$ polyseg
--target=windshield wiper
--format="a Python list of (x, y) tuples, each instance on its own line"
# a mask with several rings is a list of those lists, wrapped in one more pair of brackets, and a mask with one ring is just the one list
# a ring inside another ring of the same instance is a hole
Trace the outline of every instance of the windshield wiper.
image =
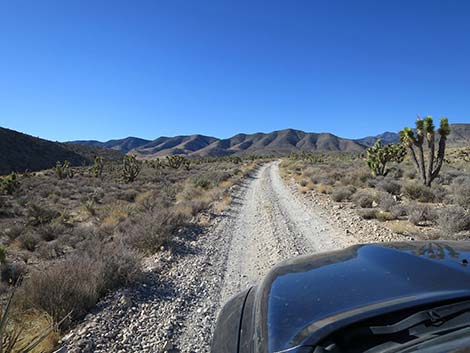
[(394, 324), (381, 326), (370, 326), (369, 329), (375, 335), (384, 335), (397, 333), (426, 322), (436, 324), (443, 321), (447, 318), (470, 310), (470, 301), (465, 301), (463, 302), (455, 303), (421, 311), (413, 314)]

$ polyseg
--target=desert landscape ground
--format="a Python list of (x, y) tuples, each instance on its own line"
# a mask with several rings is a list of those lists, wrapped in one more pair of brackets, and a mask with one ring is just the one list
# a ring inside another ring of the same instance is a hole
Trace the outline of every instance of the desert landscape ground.
[[(75, 166), (59, 161), (54, 168), (32, 172), (13, 173), (2, 177), (2, 193), (0, 200), (2, 299), (12, 299), (6, 334), (7, 340), (23, 348), (44, 332), (45, 337), (35, 351), (102, 352), (208, 352), (217, 315), (224, 302), (238, 292), (256, 283), (276, 263), (296, 256), (337, 249), (360, 243), (443, 239), (468, 240), (470, 217), (469, 147), (465, 147), (465, 137), (458, 143), (450, 143), (442, 169), (430, 186), (425, 186), (409, 155), (378, 169), (371, 162), (378, 146), (382, 152), (399, 144), (364, 146), (361, 152), (301, 151), (282, 156), (264, 156), (186, 157), (181, 155), (139, 160), (131, 153), (110, 157), (97, 145), (93, 151), (100, 153), (89, 166)], [(73, 149), (86, 160), (91, 151), (78, 146)]]

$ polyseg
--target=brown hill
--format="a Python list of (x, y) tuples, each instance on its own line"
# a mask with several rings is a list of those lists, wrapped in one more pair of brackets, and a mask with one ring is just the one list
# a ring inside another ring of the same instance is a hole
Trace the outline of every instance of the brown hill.
[(122, 156), (120, 152), (100, 148), (77, 145), (69, 145), (57, 142), (53, 142), (28, 135), (12, 130), (0, 127), (0, 175), (6, 174), (13, 172), (35, 171), (49, 168), (54, 166), (57, 161), (63, 161), (67, 160), (73, 165), (85, 165), (90, 163), (96, 155), (101, 155), (106, 158), (115, 159), (117, 155)]

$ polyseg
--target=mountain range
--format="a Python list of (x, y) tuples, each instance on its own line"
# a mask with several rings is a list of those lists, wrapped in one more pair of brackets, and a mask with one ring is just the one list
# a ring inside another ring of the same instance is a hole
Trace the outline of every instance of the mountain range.
[[(355, 153), (364, 151), (367, 147), (372, 145), (380, 138), (385, 143), (396, 143), (400, 137), (394, 132), (386, 132), (379, 135), (366, 137), (359, 139), (349, 139), (336, 136), (330, 133), (311, 133), (293, 129), (275, 131), (268, 133), (238, 134), (232, 137), (224, 139), (209, 136), (197, 135), (166, 137), (160, 137), (154, 140), (148, 140), (135, 137), (130, 137), (103, 142), (92, 140), (73, 141), (64, 143), (45, 140), (12, 130), (0, 127), (0, 175), (13, 171), (22, 172), (26, 170), (34, 171), (53, 167), (57, 161), (69, 160), (73, 165), (84, 165), (92, 163), (95, 156), (101, 156), (105, 158), (114, 160), (119, 159), (126, 153), (136, 154), (139, 158), (148, 159), (168, 155), (181, 154), (191, 157), (217, 157), (231, 155), (284, 155), (294, 152), (304, 151), (313, 152), (338, 152)], [(461, 145), (470, 146), (470, 124), (452, 124), (448, 141), (450, 145)]]
[[(339, 137), (330, 133), (311, 133), (293, 129), (287, 129), (266, 133), (241, 134), (225, 139), (202, 135), (193, 135), (169, 137), (160, 137), (152, 141), (133, 137), (111, 140), (106, 142), (92, 141), (72, 141), (71, 144), (81, 144), (114, 149), (126, 153), (132, 153), (141, 158), (151, 158), (169, 155), (180, 154), (198, 157), (220, 157), (234, 154), (241, 155), (253, 154), (264, 155), (284, 155), (295, 151), (326, 152), (360, 152), (372, 145), (380, 138), (384, 144), (398, 143), (399, 139), (399, 134), (395, 132), (387, 132), (374, 136), (369, 136), (358, 139), (350, 139)], [(470, 124), (451, 124), (451, 133), (448, 139), (449, 144), (464, 145), (470, 145)]]
[[(217, 157), (235, 154), (240, 155), (252, 154), (269, 155), (282, 155), (297, 151), (345, 152), (362, 152), (366, 146), (359, 141), (339, 137), (329, 133), (308, 133), (303, 131), (291, 129), (286, 129), (267, 133), (241, 134), (225, 139), (202, 135), (195, 135), (168, 137), (160, 137), (151, 141), (130, 137), (120, 140), (111, 140), (106, 142), (90, 141), (71, 141), (72, 144), (82, 144), (115, 149), (127, 153), (132, 153), (142, 158), (150, 158), (169, 155), (180, 154), (198, 157)], [(133, 146), (130, 150), (127, 146)]]

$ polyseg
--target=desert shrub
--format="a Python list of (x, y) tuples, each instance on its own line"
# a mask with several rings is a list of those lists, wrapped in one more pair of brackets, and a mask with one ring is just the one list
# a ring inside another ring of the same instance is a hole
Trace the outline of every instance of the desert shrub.
[(413, 202), (408, 205), (407, 210), (408, 220), (412, 223), (416, 225), (427, 225), (432, 222), (434, 222), (437, 218), (437, 214), (433, 208), (426, 204), (421, 204)]
[(57, 321), (71, 312), (73, 318), (80, 318), (92, 307), (96, 304), (99, 298), (109, 290), (131, 282), (139, 275), (140, 260), (135, 254), (119, 244), (109, 244), (105, 247), (98, 246), (98, 249), (78, 255), (73, 255), (41, 271), (33, 271), (22, 287), (22, 297), (27, 304), (45, 311)]
[(25, 226), (21, 224), (15, 224), (11, 226), (3, 231), (2, 233), (8, 237), (10, 241), (14, 240), (20, 236), (25, 230)]
[(351, 185), (357, 188), (362, 188), (367, 186), (369, 180), (373, 179), (373, 178), (368, 170), (363, 170), (359, 169), (361, 170), (355, 170), (351, 172), (345, 174), (340, 180), (342, 184), (347, 185)]
[(124, 190), (118, 193), (117, 195), (117, 199), (119, 200), (126, 201), (131, 203), (134, 202), (138, 194), (136, 190), (128, 189), (130, 190)]
[(449, 196), (449, 191), (444, 187), (443, 186), (438, 184), (439, 183), (435, 183), (431, 185), (431, 190), (434, 197), (433, 200), (435, 202), (447, 202), (451, 201), (450, 194)]
[(463, 208), (459, 206), (451, 206), (443, 208), (439, 211), (438, 216), (437, 223), (440, 229), (445, 233), (444, 236), (448, 234), (453, 234), (461, 231), (470, 229), (470, 214)]
[(407, 216), (407, 207), (401, 204), (395, 204), (390, 210), (390, 211), (394, 216), (396, 218), (404, 217)]
[(36, 254), (42, 259), (50, 260), (53, 259), (57, 258), (62, 252), (61, 250), (58, 242), (40, 242), (37, 247), (36, 250)]
[(136, 281), (141, 276), (141, 265), (140, 267), (141, 256), (135, 251), (120, 242), (114, 242), (103, 245), (91, 243), (90, 250), (92, 257), (98, 261), (102, 273), (101, 275), (100, 292), (103, 293), (109, 290), (128, 285)]
[(379, 207), (383, 210), (389, 212), (390, 212), (397, 202), (396, 201), (389, 193), (380, 193), (379, 196)]
[(308, 184), (308, 180), (304, 179), (302, 179), (299, 184), (301, 185), (299, 186), (306, 187)]
[(57, 239), (59, 235), (63, 234), (66, 230), (66, 228), (63, 224), (57, 223), (49, 223), (51, 224), (46, 224), (41, 226), (37, 228), (37, 232), (44, 241), (51, 241)]
[(458, 205), (467, 209), (470, 209), (470, 177), (464, 177), (463, 176), (455, 178), (452, 184), (453, 201)]
[(377, 183), (376, 187), (379, 189), (391, 194), (395, 195), (399, 195), (401, 191), (401, 185), (398, 183), (394, 181), (387, 178), (382, 180)]
[(125, 233), (123, 234), (126, 240), (134, 247), (144, 252), (149, 253), (155, 252), (157, 250), (164, 244), (169, 241), (176, 230), (185, 223), (186, 220), (182, 214), (171, 208), (167, 208), (144, 213), (137, 217), (128, 224), (124, 225), (123, 229)]
[(59, 213), (55, 210), (49, 208), (35, 203), (29, 203), (26, 214), (28, 224), (34, 226), (42, 225), (50, 222), (55, 218), (59, 216)]
[(17, 238), (20, 244), (21, 248), (22, 248), (31, 252), (35, 250), (40, 240), (39, 236), (36, 234), (30, 232), (26, 232)]
[(362, 208), (364, 209), (360, 209), (357, 211), (360, 216), (364, 219), (375, 219), (377, 216), (378, 212), (376, 209), (372, 208)]
[(33, 271), (30, 276), (25, 282), (22, 297), (34, 306), (45, 311), (51, 315), (55, 320), (59, 320), (72, 311), (74, 318), (80, 317), (97, 302), (100, 294), (98, 284), (101, 279), (101, 269), (94, 260), (88, 256), (83, 255), (79, 256), (75, 255), (54, 265), (49, 267), (43, 271)]
[(433, 193), (431, 189), (421, 183), (417, 182), (406, 182), (403, 186), (404, 193), (409, 199), (414, 200), (421, 202), (432, 202), (435, 198)]
[(353, 197), (353, 201), (356, 205), (357, 206), (363, 208), (372, 208), (374, 202), (377, 202), (377, 194), (373, 192), (364, 190), (360, 190), (355, 193)]
[(409, 169), (411, 170), (407, 170), (404, 174), (405, 178), (413, 180), (416, 179), (417, 175), (416, 171)]
[(207, 189), (211, 187), (212, 185), (211, 181), (204, 177), (201, 176), (194, 178), (192, 182), (194, 186), (194, 187), (198, 187), (203, 189)]
[(356, 189), (352, 186), (345, 186), (343, 187), (339, 187), (334, 189), (331, 196), (333, 200), (338, 202), (350, 199), (353, 194), (355, 193)]
[(230, 179), (232, 175), (230, 172), (221, 170), (215, 170), (210, 173), (206, 174), (206, 177), (210, 180), (212, 180), (215, 186), (219, 185), (222, 182), (226, 181)]

